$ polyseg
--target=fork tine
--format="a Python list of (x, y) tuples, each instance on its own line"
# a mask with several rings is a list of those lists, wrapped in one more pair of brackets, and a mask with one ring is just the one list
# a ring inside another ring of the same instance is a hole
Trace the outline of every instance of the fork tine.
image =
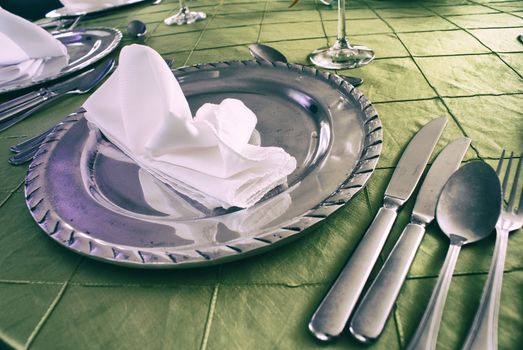
[(520, 157), (517, 167), (516, 165), (516, 171), (513, 182), (508, 205), (508, 209), (509, 211), (513, 211), (514, 207), (514, 205), (518, 182), (520, 172), (522, 161)]
[[(519, 215), (523, 215), (523, 187), (520, 196), (520, 198), (518, 206), (518, 210), (517, 214)], [(523, 153), (520, 154), (520, 159), (518, 163), (518, 169), (516, 173), (516, 182), (519, 177), (519, 175), (522, 168), (523, 162)], [(515, 193), (516, 192), (516, 188), (512, 188), (514, 189), (511, 191)], [(511, 194), (511, 201), (513, 201), (512, 197), (512, 193)]]
[(502, 192), (504, 198), (507, 192), (507, 188), (510, 175), (511, 168), (512, 164), (513, 156), (513, 152), (511, 152), (511, 153), (508, 164), (506, 169), (505, 174), (502, 185)]
[(497, 168), (496, 170), (496, 174), (500, 177), (502, 165), (504, 161), (505, 152), (505, 148), (504, 150), (503, 148), (502, 153), (498, 162)]
[(523, 187), (520, 195), (520, 199), (518, 209), (517, 215), (519, 216), (523, 216)]

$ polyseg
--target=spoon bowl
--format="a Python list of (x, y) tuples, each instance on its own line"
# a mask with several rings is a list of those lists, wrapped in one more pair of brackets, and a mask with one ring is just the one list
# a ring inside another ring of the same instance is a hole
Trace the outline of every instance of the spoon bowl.
[(133, 20), (127, 24), (127, 32), (130, 37), (135, 38), (140, 38), (146, 35), (147, 33), (147, 29), (146, 24), (141, 21), (137, 20)]
[(450, 238), (457, 236), (463, 240), (463, 244), (475, 242), (489, 235), (494, 228), (501, 211), (502, 198), (499, 179), (492, 168), (481, 161), (476, 161), (468, 164), (456, 172), (448, 181), (444, 187), (438, 201), (436, 212), (437, 221), (442, 231)]
[(249, 47), (250, 54), (257, 59), (260, 59), (269, 62), (279, 62), (288, 63), (287, 58), (279, 51), (269, 46), (262, 44), (250, 44)]

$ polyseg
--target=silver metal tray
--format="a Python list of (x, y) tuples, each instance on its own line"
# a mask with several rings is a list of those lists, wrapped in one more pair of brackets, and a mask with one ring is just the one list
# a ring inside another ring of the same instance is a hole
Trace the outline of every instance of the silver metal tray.
[(60, 78), (72, 73), (80, 70), (102, 59), (114, 50), (118, 45), (122, 38), (122, 34), (118, 29), (103, 27), (93, 27), (95, 28), (78, 29), (56, 33), (52, 35), (66, 46), (70, 58), (68, 65), (55, 75), (38, 78), (10, 84), (4, 84), (0, 85), (0, 93), (9, 92), (29, 87)]
[(218, 103), (226, 97), (238, 98), (256, 113), (258, 120), (257, 128), (263, 146), (280, 146), (296, 158), (298, 167), (288, 178), (288, 188), (277, 188), (270, 192), (256, 205), (247, 209), (205, 208), (187, 196), (180, 195), (141, 169), (105, 139), (98, 129), (88, 125), (81, 112), (71, 115), (49, 135), (30, 165), (25, 184), (26, 202), (35, 220), (50, 237), (73, 251), (108, 262), (135, 267), (170, 268), (201, 266), (220, 263), (262, 252), (298, 236), (307, 228), (325, 218), (352, 198), (364, 185), (376, 166), (381, 151), (382, 139), (381, 123), (371, 103), (357, 90), (337, 75), (294, 64), (235, 61), (181, 68), (174, 72), (189, 102), (193, 113), (205, 102)]
[(116, 9), (127, 6), (137, 4), (143, 2), (150, 1), (152, 0), (128, 0), (120, 4), (108, 4), (104, 6), (94, 6), (87, 10), (78, 10), (72, 9), (65, 7), (66, 6), (48, 12), (45, 16), (48, 18), (58, 18), (65, 17), (80, 16), (94, 14), (98, 14), (98, 13)]

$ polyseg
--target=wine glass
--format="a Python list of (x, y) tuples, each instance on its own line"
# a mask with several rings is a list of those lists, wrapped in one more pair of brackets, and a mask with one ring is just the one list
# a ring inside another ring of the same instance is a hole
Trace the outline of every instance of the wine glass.
[(349, 69), (359, 67), (368, 64), (374, 59), (375, 55), (373, 51), (367, 47), (358, 45), (350, 45), (346, 35), (345, 8), (345, 0), (338, 0), (338, 28), (337, 39), (333, 46), (320, 48), (311, 53), (309, 57), (310, 61), (315, 65), (323, 68), (332, 69)]
[(197, 21), (202, 20), (206, 18), (206, 14), (204, 12), (190, 11), (186, 4), (185, 0), (180, 0), (180, 10), (174, 15), (163, 20), (166, 25), (171, 25), (175, 24), (180, 25), (187, 24), (191, 24)]

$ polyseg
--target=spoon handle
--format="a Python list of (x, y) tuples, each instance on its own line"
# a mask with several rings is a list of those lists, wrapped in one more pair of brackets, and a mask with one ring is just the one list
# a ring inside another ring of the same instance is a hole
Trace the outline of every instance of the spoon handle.
[(480, 303), (472, 325), (467, 336), (465, 343), (462, 349), (467, 350), (492, 349), (497, 349), (497, 340), (498, 316), (502, 284), (503, 271), (505, 260), (509, 231), (502, 229), (497, 229), (496, 242), (489, 273), (486, 283), (484, 287)]
[(420, 245), (425, 232), (425, 227), (419, 224), (409, 223), (405, 228), (390, 254), (367, 292), (353, 315), (350, 325), (350, 332), (360, 341), (366, 343), (376, 339), (382, 332), (395, 303), (402, 286), (412, 263)]
[(439, 277), (421, 321), (406, 350), (416, 350), (420, 349), (427, 350), (432, 350), (436, 349), (437, 337), (442, 315), (452, 276), (463, 241), (455, 238), (451, 234), (451, 242)]

